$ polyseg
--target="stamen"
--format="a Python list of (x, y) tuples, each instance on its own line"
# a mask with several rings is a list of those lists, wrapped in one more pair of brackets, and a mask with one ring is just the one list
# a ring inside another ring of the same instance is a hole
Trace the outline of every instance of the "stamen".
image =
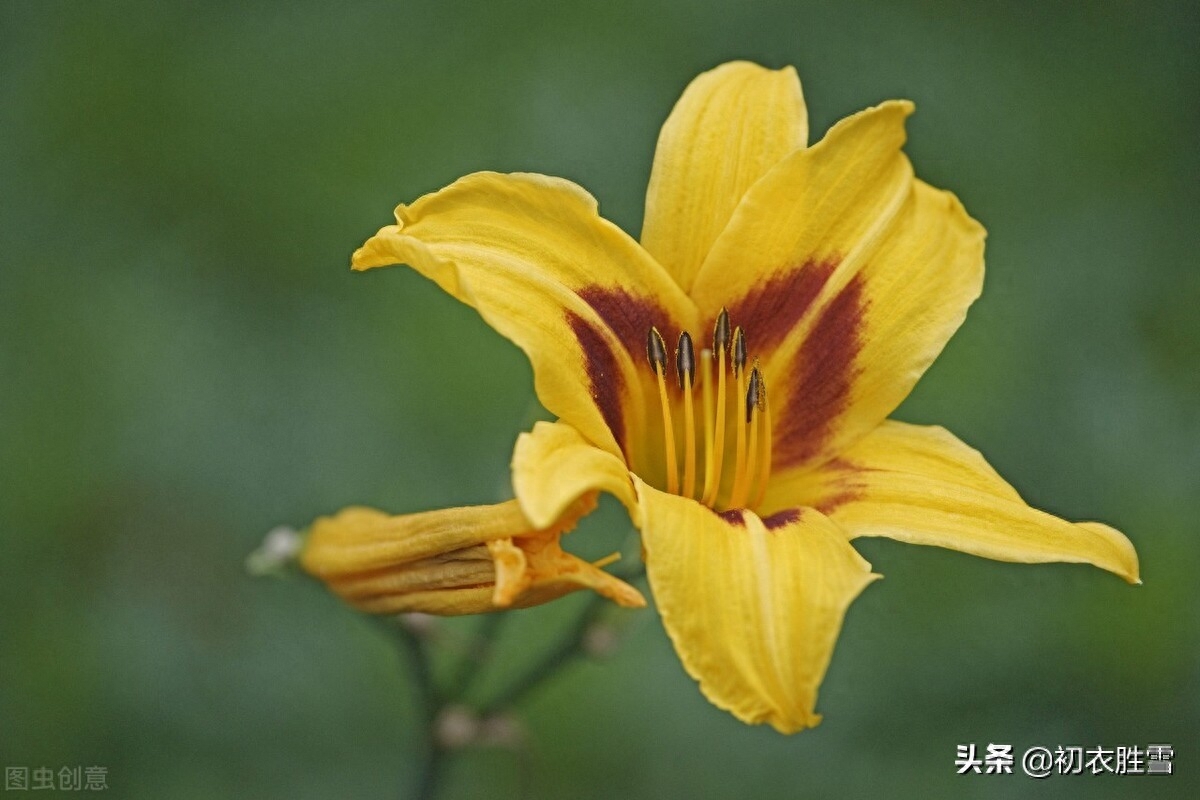
[(683, 496), (691, 498), (695, 488), (695, 462), (696, 458), (693, 389), (695, 374), (695, 358), (692, 340), (689, 333), (683, 331), (679, 337), (676, 354), (676, 361), (679, 385), (684, 394), (685, 428), (685, 448), (684, 461)]
[(730, 322), (727, 310), (723, 307), (715, 323), (713, 342), (713, 350), (717, 359), (716, 412), (711, 427), (715, 440), (707, 452), (705, 482), (702, 502), (710, 508), (714, 506), (719, 492), (722, 472), (725, 440), (726, 388), (726, 357), (730, 341)]
[(704, 415), (705, 445), (705, 462), (704, 483), (701, 499), (705, 503), (713, 478), (714, 458), (714, 415), (713, 392), (713, 351), (706, 349), (701, 352), (701, 381)]
[(754, 411), (759, 408), (762, 399), (760, 370), (755, 366), (750, 374), (749, 385), (745, 399), (745, 425), (749, 430), (749, 441), (745, 463), (740, 463), (736, 472), (730, 502), (730, 508), (741, 508), (745, 506), (751, 483), (752, 477), (756, 472), (756, 459), (758, 443), (758, 425), (754, 424)]
[(656, 327), (652, 327), (647, 336), (647, 356), (657, 378), (664, 428), (664, 445), (666, 461), (667, 492), (671, 494), (678, 494), (678, 467), (676, 457), (674, 433), (669, 398), (665, 382), (666, 360), (665, 342)]
[(751, 503), (752, 507), (757, 508), (761, 505), (766, 492), (769, 481), (772, 463), (772, 430), (770, 410), (765, 383), (760, 374), (760, 380), (759, 407), (762, 412), (761, 416), (762, 434), (762, 453), (759, 459), (759, 467), (757, 479), (757, 487)]
[(661, 371), (665, 371), (666, 361), (666, 356), (665, 343), (661, 335), (654, 326), (648, 331), (647, 338), (647, 357), (653, 370), (657, 373)]
[(747, 350), (744, 332), (740, 325), (735, 329), (733, 341), (733, 367), (735, 374), (739, 374), (744, 368), (747, 358)]
[[(739, 326), (732, 330), (728, 310), (723, 308), (715, 321), (711, 348), (701, 351), (698, 377), (694, 342), (689, 332), (680, 332), (675, 351), (676, 380), (683, 395), (683, 465), (679, 461), (672, 415), (672, 398), (665, 380), (669, 353), (660, 331), (652, 326), (647, 334), (646, 354), (658, 384), (663, 427), (666, 492), (698, 500), (711, 508), (734, 509), (759, 507), (765, 495), (772, 465), (772, 422), (763, 373), (757, 358), (747, 372), (748, 348), (745, 330)], [(733, 373), (736, 409), (731, 423), (736, 427), (735, 457), (728, 497), (717, 504), (722, 492), (727, 421), (726, 364), (728, 359)], [(704, 418), (703, 487), (697, 486), (700, 461), (696, 431), (695, 393), (699, 379)]]
[[(745, 469), (746, 457), (745, 425), (743, 420), (747, 418), (745, 375), (746, 348), (744, 330), (739, 326), (734, 330), (733, 345), (733, 368), (737, 383), (737, 393), (738, 411), (735, 424), (736, 430), (736, 455), (734, 475), (734, 492), (736, 495), (738, 486)], [(736, 508), (741, 506), (731, 504), (730, 508)]]
[(714, 330), (714, 342), (713, 347), (714, 351), (724, 350), (728, 348), (730, 340), (730, 321), (727, 309), (723, 307), (716, 320)]
[(752, 370), (747, 394), (746, 407), (746, 423), (749, 424), (752, 419), (752, 412), (756, 409), (761, 409), (761, 405), (763, 400), (761, 375), (756, 358), (756, 363)]
[(680, 334), (677, 345), (676, 354), (677, 378), (680, 389), (690, 388), (694, 384), (695, 370), (695, 360), (693, 344), (689, 333), (685, 331)]

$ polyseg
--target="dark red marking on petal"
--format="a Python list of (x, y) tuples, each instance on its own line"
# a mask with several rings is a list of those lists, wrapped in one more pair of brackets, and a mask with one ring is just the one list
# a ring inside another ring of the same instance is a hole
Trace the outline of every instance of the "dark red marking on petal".
[(837, 511), (840, 507), (857, 500), (861, 497), (861, 490), (854, 488), (848, 488), (823, 497), (816, 505), (817, 510), (826, 515), (830, 515)]
[(619, 446), (625, 451), (625, 435), (623, 409), (621, 401), (624, 385), (617, 357), (602, 332), (596, 329), (590, 322), (567, 309), (566, 314), (567, 322), (579, 343), (584, 355), (584, 365), (589, 381), (589, 392)]
[(597, 314), (616, 336), (639, 366), (644, 363), (647, 332), (655, 325), (668, 341), (678, 335), (678, 324), (653, 298), (634, 295), (620, 288), (608, 288), (592, 286), (581, 289), (578, 294)]
[(781, 511), (767, 517), (762, 520), (767, 530), (772, 531), (800, 521), (803, 516), (803, 510), (800, 508), (793, 508)]
[(727, 523), (734, 526), (741, 527), (745, 527), (745, 521), (742, 509), (730, 509), (722, 512), (714, 512), (719, 517)]
[[(674, 335), (677, 325), (662, 307), (651, 298), (634, 295), (620, 288), (606, 288), (593, 286), (581, 289), (578, 294), (596, 313), (630, 355), (637, 367), (644, 367), (646, 336), (655, 325), (669, 336)], [(567, 310), (567, 320), (585, 355), (585, 367), (590, 383), (590, 394), (626, 457), (626, 434), (622, 399), (628, 389), (623, 382), (618, 355), (609, 344), (602, 329), (575, 313)]]
[(839, 508), (860, 498), (863, 493), (863, 487), (857, 480), (863, 469), (845, 459), (839, 457), (831, 460), (821, 467), (822, 472), (830, 472), (837, 473), (837, 477), (829, 482), (822, 497), (816, 502), (815, 507), (823, 514), (830, 515)]
[(867, 302), (864, 291), (864, 281), (860, 272), (823, 308), (782, 379), (787, 381), (786, 404), (776, 415), (773, 458), (774, 470), (807, 462), (824, 447), (838, 417), (845, 412), (851, 401), (851, 389), (858, 372), (855, 360), (862, 347), (861, 333)]
[(728, 307), (732, 324), (742, 326), (746, 333), (750, 350), (757, 354), (762, 354), (780, 344), (792, 329), (796, 327), (807, 312), (840, 263), (840, 256), (830, 256), (820, 261), (809, 259), (800, 266), (787, 268), (756, 287)]

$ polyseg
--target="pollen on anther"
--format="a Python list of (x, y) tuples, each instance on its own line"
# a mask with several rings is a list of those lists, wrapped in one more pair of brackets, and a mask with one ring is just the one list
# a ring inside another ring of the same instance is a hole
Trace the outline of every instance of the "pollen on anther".
[(762, 411), (765, 400), (761, 375), (757, 366), (752, 369), (746, 399), (746, 422), (750, 423), (755, 410)]
[(653, 370), (657, 372), (666, 370), (667, 353), (664, 340), (657, 328), (651, 327), (647, 334), (647, 358)]
[(747, 350), (744, 331), (740, 325), (734, 330), (733, 341), (733, 367), (735, 375), (740, 373), (744, 368), (747, 358)]
[(727, 309), (723, 307), (717, 318), (714, 328), (713, 341), (713, 353), (718, 352), (723, 350), (727, 350), (730, 340), (730, 324), (729, 315)]

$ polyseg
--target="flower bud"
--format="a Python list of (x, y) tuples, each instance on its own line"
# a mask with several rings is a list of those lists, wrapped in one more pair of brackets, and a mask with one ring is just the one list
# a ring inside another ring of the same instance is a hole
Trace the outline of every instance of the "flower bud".
[(579, 498), (550, 529), (534, 530), (514, 500), (496, 505), (455, 508), (394, 517), (369, 508), (353, 507), (315, 521), (299, 559), (302, 566), (347, 602), (364, 612), (387, 614), (415, 612), (442, 615), (471, 614), (544, 603), (581, 588), (590, 588), (622, 605), (638, 607), (646, 604), (639, 591), (595, 566), (562, 550), (559, 539), (596, 505), (595, 493)]

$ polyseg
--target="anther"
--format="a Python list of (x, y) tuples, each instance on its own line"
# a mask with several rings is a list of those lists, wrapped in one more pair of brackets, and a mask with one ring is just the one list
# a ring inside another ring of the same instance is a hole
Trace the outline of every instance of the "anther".
[(740, 325), (734, 330), (733, 341), (733, 369), (735, 375), (740, 375), (745, 365), (747, 358), (747, 352), (744, 332)]
[(683, 389), (685, 385), (689, 388), (694, 385), (695, 373), (695, 358), (692, 340), (689, 333), (684, 330), (679, 337), (676, 352), (677, 377), (679, 388)]
[(656, 327), (651, 327), (647, 335), (647, 358), (652, 368), (656, 372), (665, 371), (667, 357), (665, 343), (661, 335)]
[(746, 423), (750, 424), (754, 410), (762, 410), (765, 399), (765, 395), (762, 390), (762, 381), (758, 367), (756, 366), (752, 369), (746, 399)]
[(717, 318), (714, 329), (713, 342), (713, 352), (726, 351), (729, 345), (730, 339), (730, 326), (729, 315), (724, 306)]

